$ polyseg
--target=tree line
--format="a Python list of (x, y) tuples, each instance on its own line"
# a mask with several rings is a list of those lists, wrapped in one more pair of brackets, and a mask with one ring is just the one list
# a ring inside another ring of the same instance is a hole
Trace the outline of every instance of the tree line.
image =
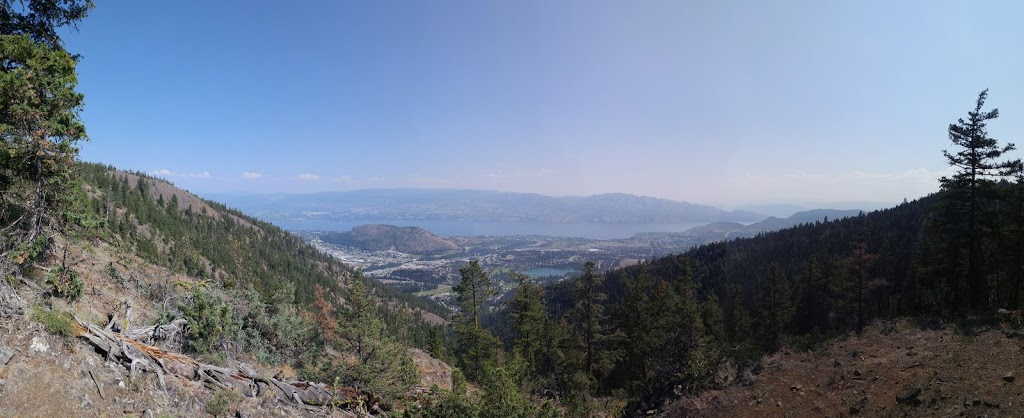
[[(562, 414), (585, 417), (596, 406), (595, 399), (619, 398), (629, 400), (626, 412), (642, 411), (669, 398), (723, 384), (714, 375), (725, 364), (756, 371), (760, 356), (787, 347), (803, 351), (847, 332), (859, 333), (874, 319), (902, 316), (953, 321), (967, 325), (997, 320), (996, 309), (1020, 310), (1024, 304), (1024, 177), (1019, 159), (1006, 159), (1014, 144), (1001, 145), (988, 135), (987, 124), (999, 116), (998, 110), (984, 110), (988, 91), (982, 91), (967, 116), (948, 126), (949, 141), (955, 149), (941, 153), (956, 174), (940, 179), (941, 189), (930, 196), (851, 218), (811, 223), (743, 239), (702, 245), (685, 252), (598, 274), (588, 262), (579, 277), (543, 288), (523, 276), (516, 276), (517, 289), (503, 300), (486, 299), (491, 293), (488, 277), (474, 261), (465, 266), (457, 289), (461, 309), (455, 325), (455, 362), (468, 379), (496, 391), (504, 387), (519, 388), (502, 396), (515, 399), (530, 398), (512, 416), (537, 416), (545, 400), (557, 403)], [(511, 378), (512, 385), (499, 384)]]

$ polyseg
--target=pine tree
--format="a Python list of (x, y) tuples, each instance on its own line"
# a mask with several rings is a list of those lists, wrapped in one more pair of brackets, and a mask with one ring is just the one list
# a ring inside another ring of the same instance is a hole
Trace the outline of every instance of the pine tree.
[(794, 312), (790, 287), (788, 279), (777, 264), (773, 264), (769, 268), (768, 274), (762, 285), (762, 291), (758, 298), (758, 332), (762, 348), (769, 353), (778, 349), (780, 345), (780, 338), (785, 332), (793, 318)]
[(661, 342), (667, 338), (665, 332), (669, 309), (667, 290), (663, 282), (659, 282), (660, 288), (657, 292), (657, 302), (651, 300), (655, 282), (642, 264), (638, 270), (626, 278), (624, 295), (620, 303), (615, 306), (616, 329), (622, 333), (622, 360), (617, 369), (622, 371), (627, 391), (634, 396), (645, 397), (651, 394), (652, 386), (658, 377), (654, 361), (671, 361), (671, 359), (657, 359)]
[(951, 214), (954, 218), (949, 220), (949, 224), (959, 223), (957, 218), (965, 218), (966, 223), (961, 230), (955, 232), (957, 241), (965, 241), (966, 259), (965, 278), (967, 282), (969, 306), (979, 309), (988, 303), (988, 278), (981, 269), (985, 263), (982, 245), (983, 231), (993, 221), (983, 202), (995, 197), (998, 192), (996, 180), (1013, 175), (1021, 170), (1021, 160), (999, 161), (1003, 154), (1016, 149), (1012, 142), (1000, 147), (997, 140), (988, 136), (987, 123), (999, 117), (999, 110), (983, 111), (988, 94), (987, 88), (979, 94), (974, 109), (968, 113), (967, 121), (962, 118), (948, 127), (948, 136), (952, 144), (960, 148), (956, 153), (943, 152), (948, 164), (958, 170), (953, 176), (940, 178), (940, 182), (947, 201), (951, 206)]
[(347, 290), (347, 309), (345, 314), (340, 316), (338, 330), (340, 351), (350, 359), (335, 369), (337, 382), (347, 386), (363, 388), (392, 397), (401, 396), (417, 380), (410, 356), (390, 335), (387, 331), (361, 274), (349, 280)]
[(551, 349), (550, 345), (552, 341), (551, 334), (553, 325), (548, 317), (543, 298), (543, 287), (530, 282), (530, 278), (520, 273), (512, 273), (512, 278), (516, 281), (517, 285), (514, 296), (509, 303), (509, 315), (512, 321), (513, 343), (513, 352), (519, 356), (525, 364), (525, 369), (533, 376), (540, 376), (550, 372), (553, 365), (547, 358), (547, 352)]
[[(0, 246), (0, 261), (14, 260), (18, 266), (47, 246), (44, 232), (50, 228), (59, 226), (61, 212), (70, 207), (70, 191), (75, 188), (74, 161), (77, 154), (76, 143), (86, 138), (84, 126), (78, 116), (85, 97), (74, 90), (77, 83), (75, 58), (61, 49), (54, 49), (25, 35), (12, 35), (5, 31), (0, 33), (0, 230), (4, 231)], [(0, 13), (0, 27), (11, 17)]]
[[(664, 351), (666, 356), (674, 360), (669, 378), (678, 379), (689, 385), (695, 383), (705, 375), (711, 365), (708, 359), (716, 354), (713, 345), (707, 337), (703, 308), (697, 299), (697, 286), (694, 280), (689, 259), (683, 259), (679, 275), (674, 282), (674, 290), (668, 309), (670, 321), (666, 324), (669, 337), (665, 339), (666, 343)], [(710, 316), (720, 315), (720, 309), (716, 312), (716, 307), (707, 307)]]
[(867, 272), (878, 255), (868, 253), (867, 246), (862, 235), (852, 245), (852, 250), (846, 261), (856, 283), (857, 315), (857, 332), (859, 336), (862, 333), (864, 325), (864, 310), (863, 301), (865, 286), (865, 276), (870, 273)]
[(607, 325), (608, 317), (605, 311), (604, 302), (608, 297), (602, 290), (604, 277), (596, 273), (594, 261), (587, 261), (584, 266), (582, 275), (576, 279), (573, 297), (574, 305), (571, 313), (571, 317), (575, 332), (584, 355), (584, 368), (590, 378), (597, 379), (607, 372), (611, 362), (606, 353), (601, 353), (602, 343), (608, 339), (607, 332)]
[(486, 299), (495, 293), (491, 286), (490, 278), (481, 268), (477, 261), (473, 260), (460, 269), (461, 281), (453, 290), (457, 293), (457, 300), (460, 306), (460, 312), (455, 325), (455, 329), (458, 339), (457, 354), (464, 373), (470, 380), (481, 381), (493, 368), (495, 364), (495, 354), (498, 344), (496, 339), (486, 330), (480, 326), (480, 312)]

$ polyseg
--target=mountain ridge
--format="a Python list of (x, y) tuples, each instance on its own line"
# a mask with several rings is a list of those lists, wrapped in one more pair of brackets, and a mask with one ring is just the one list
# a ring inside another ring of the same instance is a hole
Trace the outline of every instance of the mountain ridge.
[(680, 223), (724, 221), (751, 222), (762, 220), (766, 216), (748, 211), (728, 211), (711, 206), (659, 198), (621, 193), (609, 193), (586, 196), (550, 196), (534, 193), (506, 192), (490, 190), (394, 188), (300, 194), (235, 195), (231, 194), (210, 194), (209, 196), (239, 209), (270, 221), (307, 219), (384, 221), (391, 220), (436, 220), (583, 223)]

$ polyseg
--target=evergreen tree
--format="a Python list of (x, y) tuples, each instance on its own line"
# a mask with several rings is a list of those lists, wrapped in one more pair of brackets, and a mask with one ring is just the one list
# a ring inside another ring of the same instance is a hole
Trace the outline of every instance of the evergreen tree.
[(575, 280), (575, 290), (573, 295), (574, 305), (571, 313), (571, 317), (575, 333), (584, 354), (584, 369), (590, 378), (595, 379), (599, 378), (607, 372), (611, 364), (609, 353), (601, 353), (602, 344), (607, 340), (607, 323), (608, 317), (605, 311), (604, 302), (608, 296), (601, 290), (604, 278), (595, 272), (595, 264), (591, 261), (587, 261), (584, 266), (582, 275)]
[[(66, 27), (76, 28), (78, 22), (85, 18), (94, 6), (92, 0), (0, 0), (0, 35), (23, 35), (38, 43), (51, 49), (63, 51), (63, 41), (60, 37), (58, 31)], [(14, 5), (19, 2), (19, 6)]]
[(455, 325), (455, 329), (458, 339), (457, 355), (463, 371), (470, 380), (479, 381), (485, 377), (495, 366), (495, 352), (498, 347), (498, 342), (488, 331), (480, 326), (480, 312), (486, 299), (494, 294), (489, 277), (481, 268), (476, 260), (472, 260), (460, 269), (461, 281), (453, 290), (457, 293), (456, 298), (460, 306), (460, 312)]
[[(727, 340), (733, 343), (739, 348), (749, 347), (751, 334), (752, 320), (745, 304), (741, 286), (732, 283), (728, 288), (730, 297), (728, 314), (726, 323), (727, 333)], [(741, 350), (744, 353), (752, 350)], [(747, 357), (745, 354), (738, 357)]]
[(757, 331), (762, 348), (767, 352), (772, 352), (778, 349), (780, 345), (780, 338), (784, 333), (792, 320), (794, 311), (789, 281), (781, 269), (776, 263), (769, 267), (768, 275), (763, 283), (758, 305)]
[(340, 337), (339, 347), (344, 355), (355, 361), (345, 362), (337, 371), (336, 381), (346, 386), (364, 388), (393, 398), (403, 395), (416, 380), (415, 370), (411, 358), (404, 348), (391, 338), (391, 333), (385, 327), (374, 302), (360, 274), (350, 280), (347, 289), (347, 311), (339, 319), (338, 333)]
[(968, 113), (967, 121), (962, 118), (948, 127), (948, 136), (952, 144), (960, 148), (954, 153), (943, 151), (948, 164), (958, 170), (953, 176), (939, 179), (954, 218), (948, 220), (948, 224), (955, 225), (962, 218), (967, 223), (953, 231), (957, 240), (965, 243), (966, 259), (965, 279), (967, 284), (969, 306), (980, 309), (988, 303), (988, 277), (982, 269), (985, 264), (982, 243), (984, 230), (993, 223), (991, 215), (986, 209), (984, 202), (997, 196), (999, 190), (996, 186), (996, 180), (1012, 175), (1020, 171), (1020, 160), (999, 161), (1003, 154), (1016, 148), (1012, 142), (1000, 147), (997, 140), (988, 136), (987, 122), (999, 117), (999, 110), (983, 111), (988, 94), (987, 88), (979, 94), (974, 109)]
[(520, 273), (512, 273), (512, 278), (516, 281), (517, 285), (514, 296), (509, 303), (509, 315), (512, 321), (512, 329), (514, 341), (512, 349), (514, 353), (522, 359), (526, 371), (533, 376), (540, 376), (551, 372), (553, 365), (547, 354), (551, 349), (552, 338), (551, 336), (553, 324), (548, 317), (543, 298), (543, 286), (531, 283), (529, 277)]
[(713, 364), (708, 363), (716, 360), (717, 351), (713, 342), (707, 337), (705, 323), (705, 312), (713, 322), (722, 315), (719, 307), (703, 306), (697, 301), (697, 286), (694, 280), (689, 259), (683, 259), (680, 266), (680, 274), (675, 281), (675, 287), (667, 309), (669, 321), (667, 327), (668, 338), (665, 338), (665, 356), (673, 360), (668, 378), (680, 380), (688, 386), (702, 379)]
[(4, 231), (0, 252), (3, 260), (13, 259), (17, 265), (42, 250), (45, 230), (58, 225), (58, 214), (69, 207), (70, 191), (75, 188), (74, 161), (77, 154), (76, 143), (85, 138), (85, 128), (78, 116), (85, 96), (75, 91), (77, 80), (75, 69), (76, 62), (68, 53), (34, 41), (27, 35), (0, 34), (0, 230)]
[(852, 250), (847, 260), (847, 264), (856, 282), (857, 316), (857, 332), (859, 336), (862, 333), (864, 325), (864, 309), (863, 300), (865, 288), (865, 276), (869, 274), (868, 270), (877, 256), (867, 252), (867, 245), (863, 237), (859, 237), (852, 245)]
[[(657, 358), (661, 344), (668, 336), (665, 332), (667, 327), (670, 302), (664, 282), (658, 282), (657, 294), (653, 296), (655, 283), (646, 268), (642, 267), (626, 278), (625, 292), (620, 303), (615, 306), (616, 329), (622, 333), (622, 361), (617, 366), (622, 375), (621, 379), (631, 395), (645, 398), (651, 395), (654, 383), (659, 379), (655, 361), (672, 361), (666, 358)], [(651, 301), (655, 296), (657, 301)]]
[[(416, 380), (416, 373), (410, 356), (402, 346), (392, 338), (393, 332), (389, 332), (379, 314), (375, 303), (360, 274), (348, 281), (346, 304), (340, 311), (335, 306), (333, 294), (320, 287), (316, 288), (312, 311), (308, 315), (318, 331), (319, 350), (313, 351), (307, 357), (307, 377), (320, 381), (368, 390), (384, 395), (389, 399), (394, 399), (403, 395)], [(337, 352), (339, 358), (325, 354), (329, 350)]]

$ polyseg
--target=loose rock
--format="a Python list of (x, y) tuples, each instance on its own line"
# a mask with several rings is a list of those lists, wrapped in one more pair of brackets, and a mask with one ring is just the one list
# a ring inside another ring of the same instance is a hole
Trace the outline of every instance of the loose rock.
[(909, 389), (908, 389), (898, 395), (897, 396), (897, 402), (904, 404), (917, 405), (922, 401), (918, 398), (921, 393), (921, 389), (918, 387), (914, 387)]
[(0, 362), (4, 365), (9, 363), (16, 353), (13, 349), (5, 346), (0, 346)]
[(36, 336), (31, 339), (30, 345), (30, 349), (35, 352), (44, 353), (49, 352), (49, 344), (45, 337)]

